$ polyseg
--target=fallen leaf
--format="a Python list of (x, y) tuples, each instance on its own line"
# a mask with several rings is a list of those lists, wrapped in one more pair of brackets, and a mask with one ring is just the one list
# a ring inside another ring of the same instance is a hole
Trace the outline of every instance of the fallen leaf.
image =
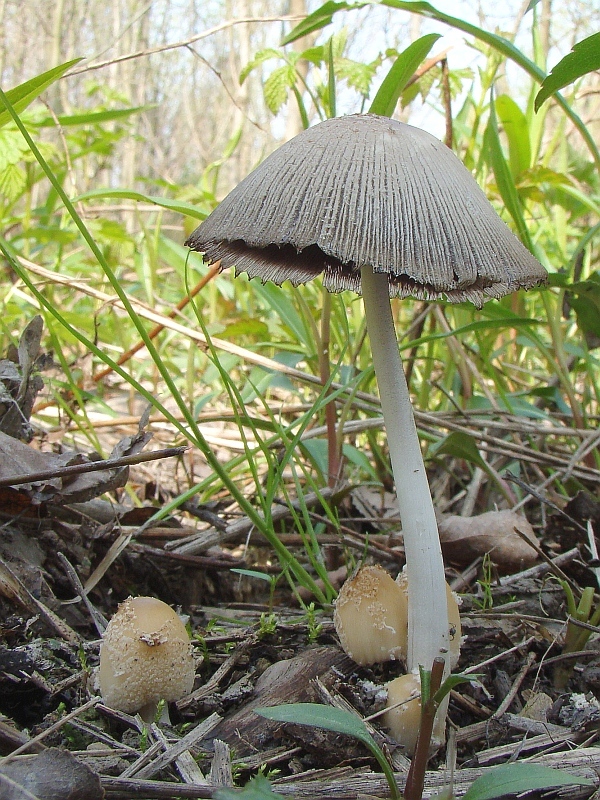
[(537, 552), (514, 531), (516, 527), (537, 545), (538, 540), (530, 524), (525, 517), (511, 510), (489, 512), (473, 517), (449, 516), (441, 519), (438, 524), (442, 549), (446, 559), (458, 566), (464, 567), (488, 553), (500, 572), (508, 573), (525, 569), (533, 565), (537, 559)]

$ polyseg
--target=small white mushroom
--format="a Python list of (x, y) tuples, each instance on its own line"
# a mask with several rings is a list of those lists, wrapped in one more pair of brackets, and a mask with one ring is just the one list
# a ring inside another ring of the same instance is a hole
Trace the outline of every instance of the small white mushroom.
[(387, 687), (388, 693), (387, 710), (383, 716), (383, 722), (397, 742), (405, 748), (407, 754), (411, 756), (414, 752), (420, 724), (421, 707), (420, 696), (420, 677), (412, 672), (399, 677), (388, 683)]
[(150, 597), (129, 598), (121, 604), (105, 630), (100, 653), (99, 681), (102, 698), (108, 706), (129, 713), (139, 712), (145, 721), (152, 722), (159, 700), (175, 701), (191, 692), (194, 681), (194, 661), (189, 636), (182, 622), (173, 609), (161, 601)]
[[(335, 604), (334, 623), (343, 649), (357, 663), (363, 666), (390, 660), (407, 660), (408, 627), (408, 579), (405, 571), (400, 573), (395, 582), (381, 566), (364, 566), (344, 583)], [(448, 616), (449, 661), (451, 668), (455, 667), (459, 658), (461, 638), (461, 627), (458, 600), (446, 583), (446, 593)]]
[[(397, 678), (388, 683), (386, 688), (388, 693), (386, 711), (383, 716), (383, 722), (390, 732), (393, 738), (404, 748), (407, 755), (411, 757), (414, 753), (421, 721), (420, 676), (414, 673), (408, 673)], [(447, 701), (442, 701), (442, 707), (436, 715), (434, 723), (430, 745), (431, 752), (437, 749), (444, 743)]]
[(344, 584), (335, 603), (334, 622), (343, 649), (357, 664), (366, 665), (390, 660), (406, 658), (408, 630), (407, 615), (407, 596), (383, 568), (377, 565), (362, 567), (350, 578)]

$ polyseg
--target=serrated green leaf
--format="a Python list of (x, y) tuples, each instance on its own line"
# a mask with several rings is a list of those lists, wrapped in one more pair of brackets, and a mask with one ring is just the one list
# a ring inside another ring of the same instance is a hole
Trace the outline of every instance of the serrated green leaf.
[(571, 785), (593, 785), (593, 781), (578, 777), (561, 770), (557, 770), (534, 764), (521, 764), (515, 763), (494, 768), (479, 778), (475, 780), (464, 795), (462, 800), (490, 800), (508, 795), (516, 795), (524, 792)]
[(526, 170), (531, 166), (531, 151), (529, 130), (526, 117), (514, 100), (507, 95), (499, 95), (496, 100), (496, 110), (508, 140), (509, 150), (509, 160), (512, 174), (515, 180)]
[(85, 193), (76, 198), (76, 201), (82, 201), (99, 198), (112, 198), (127, 199), (154, 204), (163, 208), (202, 220), (209, 214), (211, 209), (207, 208), (202, 208), (183, 201), (173, 200), (156, 196), (146, 195), (142, 193), (125, 189), (97, 189)]
[(440, 38), (440, 34), (428, 34), (415, 41), (399, 55), (384, 79), (370, 106), (370, 113), (386, 116), (392, 116), (399, 98), (408, 81), (429, 52), (434, 43)]
[(29, 150), (25, 141), (18, 131), (9, 129), (0, 130), (0, 170), (4, 169), (9, 165), (18, 163)]
[(213, 794), (214, 800), (286, 800), (282, 795), (274, 792), (270, 783), (267, 778), (262, 775), (258, 775), (251, 779), (242, 790), (226, 788), (220, 788)]
[(332, 22), (333, 16), (338, 11), (361, 7), (367, 3), (350, 4), (346, 2), (336, 2), (329, 0), (325, 4), (309, 15), (297, 25), (293, 29), (288, 35), (283, 38), (282, 45), (289, 44), (297, 39), (319, 30), (325, 27)]
[(287, 64), (274, 70), (265, 81), (263, 88), (263, 92), (266, 104), (271, 112), (276, 115), (287, 99), (289, 91), (295, 84), (297, 75), (295, 70), (291, 65)]
[(552, 70), (542, 83), (541, 89), (536, 96), (534, 107), (536, 112), (545, 100), (557, 91), (586, 74), (600, 69), (600, 31), (574, 45), (571, 53), (564, 57)]
[(361, 94), (365, 96), (369, 94), (371, 83), (376, 72), (375, 66), (355, 61), (345, 58), (338, 58), (335, 62), (335, 70), (338, 77), (345, 80), (349, 86), (355, 89)]
[(24, 169), (17, 164), (8, 164), (0, 173), (0, 194), (4, 196), (9, 202), (13, 202), (19, 197), (26, 187), (26, 173)]
[(299, 58), (308, 61), (318, 66), (324, 61), (324, 46), (315, 46), (305, 50), (301, 52)]
[[(77, 58), (64, 63), (45, 72), (33, 78), (6, 92), (6, 96), (9, 102), (17, 113), (21, 112), (47, 88), (62, 77), (70, 68), (83, 59)], [(4, 103), (0, 101), (0, 128), (12, 119), (12, 118)]]
[(239, 77), (240, 84), (242, 84), (248, 76), (255, 68), (268, 60), (274, 58), (283, 59), (283, 54), (279, 51), (273, 48), (267, 48), (257, 52), (254, 57), (242, 70)]

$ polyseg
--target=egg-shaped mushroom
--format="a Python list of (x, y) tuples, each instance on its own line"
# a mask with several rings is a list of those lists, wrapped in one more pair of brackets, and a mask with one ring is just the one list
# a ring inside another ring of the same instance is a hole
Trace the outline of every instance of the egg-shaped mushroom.
[(190, 693), (193, 687), (195, 668), (189, 635), (180, 618), (172, 608), (160, 600), (150, 597), (130, 597), (120, 605), (106, 628), (100, 651), (99, 684), (102, 697), (107, 706), (129, 713), (139, 712), (145, 721), (152, 722), (159, 700), (174, 701)]

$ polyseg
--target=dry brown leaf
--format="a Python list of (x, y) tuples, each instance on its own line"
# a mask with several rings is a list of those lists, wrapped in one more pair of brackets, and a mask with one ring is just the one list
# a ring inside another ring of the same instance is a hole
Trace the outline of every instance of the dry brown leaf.
[(487, 553), (500, 572), (507, 573), (528, 568), (536, 562), (537, 556), (535, 549), (527, 544), (515, 531), (516, 527), (523, 533), (537, 546), (538, 540), (530, 524), (525, 517), (511, 510), (489, 512), (473, 517), (450, 516), (439, 520), (439, 531), (442, 548), (445, 558), (458, 566), (466, 566)]
[[(129, 474), (129, 467), (120, 467), (71, 476), (59, 476), (20, 484), (18, 490), (26, 493), (33, 503), (51, 502), (57, 504), (83, 503), (125, 484)], [(5, 434), (0, 431), (0, 479), (9, 479), (13, 477), (52, 471), (74, 464), (81, 464), (98, 460), (99, 456), (94, 452), (90, 456), (74, 452), (65, 452), (58, 454), (41, 452)], [(151, 438), (152, 434), (142, 430), (146, 415), (141, 419), (139, 431), (135, 435), (125, 437), (115, 446), (109, 458), (118, 458), (139, 453)]]
[(0, 430), (13, 437), (27, 441), (31, 440), (33, 433), (29, 420), (35, 398), (44, 385), (39, 372), (52, 364), (51, 355), (42, 353), (40, 346), (43, 325), (42, 316), (37, 316), (32, 319), (23, 332), (17, 348), (9, 347), (7, 358), (0, 360)]

